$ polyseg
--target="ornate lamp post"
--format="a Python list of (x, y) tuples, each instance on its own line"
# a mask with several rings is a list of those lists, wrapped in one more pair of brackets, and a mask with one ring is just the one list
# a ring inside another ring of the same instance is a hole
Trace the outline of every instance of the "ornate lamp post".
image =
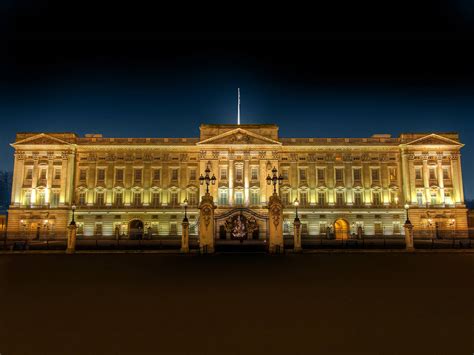
[(184, 210), (185, 212), (183, 222), (188, 222), (187, 213), (188, 200), (186, 198), (183, 202)]
[(283, 180), (281, 173), (280, 176), (277, 176), (277, 171), (276, 167), (274, 167), (271, 172), (272, 172), (272, 176), (268, 175), (266, 179), (268, 185), (274, 184), (273, 185), (273, 193), (276, 194), (276, 186), (277, 184), (282, 182)]
[(405, 224), (411, 224), (410, 220), (409, 219), (408, 211), (410, 206), (408, 205), (410, 204), (405, 204), (404, 207), (406, 214), (406, 219)]
[(405, 233), (406, 250), (409, 251), (414, 251), (413, 230), (413, 226), (410, 221), (408, 212), (409, 208), (409, 204), (405, 204), (404, 209), (405, 207), (406, 215), (406, 220), (404, 225)]
[(295, 209), (296, 215), (294, 221), (294, 251), (297, 252), (301, 252), (302, 248), (301, 247), (301, 224), (300, 220), (298, 216), (298, 210), (299, 202), (297, 198), (296, 198), (294, 202)]
[(68, 227), (67, 244), (67, 248), (66, 253), (68, 254), (72, 254), (75, 252), (76, 242), (76, 238), (77, 228), (75, 220), (75, 211), (76, 207), (74, 204), (71, 206), (72, 212), (72, 219)]
[(199, 177), (200, 185), (203, 185), (205, 181), (206, 185), (206, 194), (209, 194), (209, 186), (210, 184), (215, 185), (216, 181), (216, 178), (214, 174), (213, 174), (211, 178), (209, 175), (211, 171), (210, 172), (209, 166), (208, 166), (205, 171), (205, 176), (202, 175)]
[(186, 198), (183, 202), (184, 210), (185, 212), (184, 217), (182, 221), (182, 231), (181, 248), (181, 252), (186, 253), (190, 252), (189, 251), (189, 222), (187, 216), (187, 209), (188, 201)]
[(74, 225), (76, 224), (75, 221), (75, 213), (76, 205), (73, 204), (71, 207), (72, 211), (72, 219), (70, 223), (70, 225)]
[(299, 220), (298, 213), (299, 200), (296, 198), (294, 201), (295, 210), (296, 214), (295, 221), (298, 220)]

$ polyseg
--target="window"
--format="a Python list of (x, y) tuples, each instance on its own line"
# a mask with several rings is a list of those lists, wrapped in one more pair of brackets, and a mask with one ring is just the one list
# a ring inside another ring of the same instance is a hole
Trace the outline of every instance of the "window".
[(258, 168), (256, 167), (252, 167), (251, 170), (251, 180), (258, 180)]
[(308, 192), (306, 191), (301, 191), (300, 194), (300, 202), (301, 206), (306, 206), (308, 203)]
[(192, 206), (198, 205), (197, 204), (197, 192), (195, 191), (189, 191), (188, 194), (188, 204)]
[(344, 169), (342, 168), (337, 168), (335, 169), (335, 173), (336, 181), (339, 182), (343, 182)]
[(430, 167), (429, 172), (429, 176), (430, 180), (435, 180), (436, 178), (436, 171), (435, 167)]
[(39, 191), (38, 196), (38, 205), (41, 206), (45, 205), (45, 192), (43, 191)]
[(220, 180), (227, 180), (227, 168), (221, 168), (220, 171)]
[(242, 167), (237, 167), (236, 170), (236, 180), (238, 181), (242, 181), (243, 169)]
[(99, 206), (103, 206), (104, 204), (104, 193), (102, 192), (98, 192), (96, 196), (96, 204)]
[(227, 205), (228, 203), (228, 194), (227, 190), (223, 189), (221, 189), (219, 193), (219, 204), (222, 205)]
[(289, 170), (287, 169), (283, 169), (282, 172), (282, 176), (284, 180), (288, 180), (289, 172)]
[(61, 178), (61, 169), (57, 168), (54, 171), (54, 179), (56, 180), (60, 180)]
[(43, 169), (40, 169), (40, 178), (41, 180), (45, 180), (46, 178), (46, 174), (47, 172), (45, 168), (41, 168)]
[(175, 223), (170, 223), (170, 235), (177, 235), (177, 224)]
[(398, 196), (397, 192), (393, 191), (391, 191), (390, 194), (390, 200), (392, 205), (397, 205), (398, 203)]
[(326, 235), (327, 233), (327, 226), (326, 222), (320, 222), (319, 227), (319, 231), (320, 235)]
[(97, 182), (104, 182), (105, 178), (105, 169), (98, 169), (97, 172)]
[(30, 180), (32, 179), (33, 169), (31, 168), (27, 168), (25, 178), (26, 180)]
[(101, 236), (102, 234), (102, 223), (96, 223), (95, 226), (95, 235)]
[(336, 205), (339, 206), (343, 206), (344, 202), (344, 193), (341, 191), (337, 191), (336, 194)]
[(283, 205), (285, 206), (289, 204), (289, 192), (282, 192), (281, 195), (281, 200)]
[(118, 190), (115, 194), (115, 202), (116, 206), (120, 206), (119, 207), (123, 205), (123, 192), (119, 191)]
[(360, 191), (356, 191), (354, 194), (354, 205), (357, 206), (361, 206), (362, 204), (362, 195)]
[(379, 173), (379, 169), (377, 168), (373, 168), (371, 172), (372, 177), (372, 181), (374, 182), (379, 181), (380, 174)]
[(84, 206), (86, 203), (86, 193), (84, 192), (80, 192), (79, 195), (79, 205)]
[(161, 170), (159, 169), (154, 169), (153, 172), (153, 180), (156, 181), (160, 181), (161, 177)]
[(415, 179), (418, 180), (422, 180), (422, 171), (421, 167), (416, 167), (415, 170)]
[(299, 171), (299, 175), (300, 181), (306, 181), (306, 169), (300, 169)]
[(318, 192), (318, 203), (320, 207), (324, 206), (326, 202), (325, 201), (325, 192)]
[(450, 179), (450, 174), (449, 167), (443, 167), (443, 179)]
[(239, 191), (235, 193), (235, 201), (236, 205), (242, 205), (243, 203), (243, 193), (240, 191)]
[(117, 169), (115, 173), (115, 179), (117, 183), (122, 183), (124, 178), (124, 169)]
[(55, 191), (54, 191), (51, 196), (51, 200), (50, 203), (52, 207), (57, 207), (59, 204), (60, 196), (59, 192)]
[(286, 221), (285, 221), (283, 225), (283, 233), (288, 234), (290, 233), (290, 223)]
[(189, 172), (189, 180), (192, 181), (196, 181), (196, 169), (190, 169)]
[(417, 192), (417, 202), (419, 206), (422, 206), (423, 204), (423, 193), (421, 192)]
[(172, 192), (171, 194), (171, 198), (170, 202), (172, 206), (177, 206), (179, 205), (178, 198), (178, 193), (176, 192)]
[(134, 206), (141, 206), (141, 192), (134, 192), (133, 197), (133, 202)]
[(258, 205), (260, 201), (259, 200), (259, 191), (257, 190), (251, 190), (250, 195), (251, 204), (254, 205)]
[(324, 182), (325, 180), (325, 169), (321, 168), (322, 169), (317, 169), (317, 177), (319, 182)]
[(152, 195), (152, 207), (159, 207), (160, 205), (160, 193), (158, 192), (153, 192)]
[(380, 192), (373, 192), (373, 205), (378, 206), (380, 206), (381, 205)]
[(172, 170), (171, 168), (171, 179), (172, 181), (176, 181), (178, 180), (179, 172), (177, 168), (173, 168)]
[(28, 205), (27, 206), (31, 205), (31, 193), (30, 191), (26, 191), (24, 197), (24, 205)]
[(301, 226), (301, 234), (303, 235), (307, 235), (308, 233), (308, 224), (306, 223), (302, 223)]
[(383, 233), (383, 231), (382, 224), (378, 222), (377, 222), (375, 223), (374, 224), (374, 231), (375, 235), (382, 235)]
[(357, 168), (353, 170), (353, 178), (355, 182), (360, 182), (361, 180), (361, 169), (359, 168)]
[(400, 223), (398, 222), (393, 222), (393, 234), (400, 234)]
[(397, 171), (395, 167), (389, 167), (389, 181), (392, 182), (396, 182), (397, 180)]
[(134, 169), (134, 183), (136, 184), (140, 184), (142, 181), (142, 169)]
[(451, 197), (451, 193), (447, 191), (445, 193), (445, 203), (449, 205), (453, 204), (452, 203)]
[(432, 194), (431, 192), (431, 205), (436, 205), (437, 203), (437, 195), (434, 191)]
[(86, 180), (87, 174), (87, 170), (85, 169), (81, 169), (80, 172), (79, 176), (79, 180), (82, 182), (85, 182)]

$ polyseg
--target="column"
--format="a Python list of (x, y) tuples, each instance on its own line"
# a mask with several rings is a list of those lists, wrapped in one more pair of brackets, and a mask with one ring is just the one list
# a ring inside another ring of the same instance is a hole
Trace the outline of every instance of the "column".
[(429, 172), (428, 163), (427, 159), (423, 159), (423, 180), (425, 197), (425, 201), (426, 203), (430, 203), (431, 199), (429, 185)]
[(402, 150), (401, 157), (402, 155), (401, 164), (401, 172), (402, 176), (403, 192), (404, 194), (402, 203), (403, 202), (410, 204), (412, 203), (411, 194), (410, 182), (409, 165), (408, 158), (408, 154), (407, 152)]
[(247, 159), (245, 160), (244, 161), (244, 168), (243, 166), (244, 172), (243, 170), (244, 176), (244, 205), (248, 207), (250, 203), (249, 198), (249, 180), (250, 182), (249, 173), (250, 175), (249, 168), (249, 160)]
[(21, 200), (21, 196), (23, 180), (25, 174), (24, 169), (24, 163), (23, 156), (16, 152), (15, 155), (14, 169), (11, 198), (11, 205), (21, 205), (22, 201)]
[(228, 180), (229, 184), (228, 193), (228, 200), (229, 206), (233, 206), (234, 204), (234, 161), (233, 159), (229, 159), (228, 172)]
[(199, 243), (200, 251), (202, 254), (214, 252), (214, 211), (216, 207), (210, 194), (205, 194), (202, 198), (199, 207), (200, 212), (199, 219)]
[(457, 203), (464, 204), (464, 195), (462, 178), (461, 161), (461, 156), (458, 152), (457, 158), (454, 162), (455, 166), (456, 176), (456, 189), (458, 192), (458, 198)]
[(270, 197), (268, 206), (269, 212), (269, 253), (284, 253), (283, 234), (283, 207), (280, 199), (278, 194), (274, 194)]
[(438, 159), (437, 166), (438, 183), (439, 189), (439, 199), (440, 203), (444, 206), (445, 202), (444, 187), (443, 168), (442, 163), (442, 159)]
[(188, 253), (189, 251), (189, 222), (187, 218), (188, 217), (185, 217), (182, 222), (182, 231), (181, 248), (181, 252), (184, 253)]

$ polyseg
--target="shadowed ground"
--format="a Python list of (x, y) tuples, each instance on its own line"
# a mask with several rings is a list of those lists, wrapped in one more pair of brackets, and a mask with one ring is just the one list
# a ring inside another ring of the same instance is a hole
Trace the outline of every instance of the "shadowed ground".
[(186, 256), (157, 254), (33, 255), (0, 255), (0, 351), (2, 355), (25, 354), (311, 354), (469, 354), (473, 353), (473, 306), (474, 254), (347, 254), (341, 253), (274, 256), (259, 254), (234, 254), (207, 256)]

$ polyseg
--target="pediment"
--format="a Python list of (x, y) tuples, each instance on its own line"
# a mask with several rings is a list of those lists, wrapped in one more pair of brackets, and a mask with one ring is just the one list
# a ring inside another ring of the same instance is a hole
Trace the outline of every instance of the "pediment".
[(24, 139), (16, 142), (12, 144), (12, 146), (23, 145), (70, 145), (70, 143), (66, 141), (60, 139), (49, 135), (44, 133), (42, 133)]
[(408, 145), (451, 145), (462, 146), (464, 145), (454, 140), (441, 136), (437, 134), (431, 134), (417, 139), (408, 143), (405, 144)]
[(243, 129), (239, 128), (232, 130), (213, 137), (209, 138), (197, 143), (197, 144), (201, 145), (208, 144), (216, 145), (224, 144), (222, 145), (237, 144), (235, 145), (244, 144), (259, 145), (266, 144), (281, 145), (281, 143), (277, 141)]

